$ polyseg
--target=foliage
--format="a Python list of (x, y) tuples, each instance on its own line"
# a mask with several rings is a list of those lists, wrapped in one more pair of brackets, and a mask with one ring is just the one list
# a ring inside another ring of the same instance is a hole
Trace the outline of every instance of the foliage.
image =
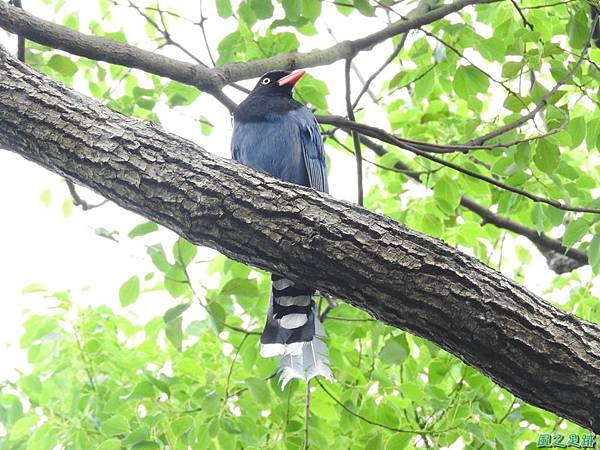
[[(397, 449), (427, 446), (435, 449), (458, 442), (470, 448), (534, 448), (538, 433), (559, 429), (580, 434), (580, 428), (519, 400), (448, 353), (426, 341), (380, 323), (348, 305), (339, 304), (325, 320), (336, 383), (311, 382), (310, 418), (305, 417), (306, 386), (295, 381), (282, 393), (274, 377), (275, 363), (258, 355), (258, 337), (266, 311), (269, 283), (267, 274), (217, 256), (193, 277), (190, 268), (201, 263), (203, 250), (179, 238), (168, 252), (164, 231), (151, 221), (117, 233), (128, 241), (143, 239), (152, 271), (142, 277), (134, 266), (108, 306), (82, 308), (70, 299), (69, 291), (52, 292), (34, 284), (25, 290), (52, 303), (48, 315), (29, 313), (21, 343), (32, 369), (1, 385), (0, 420), (6, 432), (0, 439), (0, 449), (74, 449), (245, 448), (302, 448), (307, 427), (313, 448)], [(578, 207), (600, 208), (598, 149), (600, 138), (600, 113), (597, 107), (600, 51), (594, 48), (579, 67), (576, 62), (590, 35), (586, 2), (530, 0), (520, 7), (526, 23), (510, 1), (462, 10), (460, 20), (442, 19), (413, 33), (383, 74), (372, 102), (357, 110), (357, 121), (367, 123), (370, 114), (383, 119), (378, 125), (404, 138), (451, 145), (467, 143), (524, 115), (561, 83), (537, 119), (489, 141), (498, 147), (444, 155), (445, 160), (523, 191)], [(536, 248), (491, 225), (482, 226), (481, 217), (460, 205), (464, 195), (495, 213), (587, 253), (594, 274), (600, 273), (600, 228), (597, 214), (571, 212), (532, 200), (387, 145), (387, 153), (366, 167), (366, 206), (471, 253), (497, 268), (508, 262), (511, 275), (523, 282), (539, 259)], [(215, 0), (213, 21), (222, 21), (222, 37), (210, 47), (217, 64), (257, 59), (304, 49), (304, 40), (316, 36), (325, 41), (324, 23), (358, 17), (375, 31), (387, 16), (395, 20), (396, 1)], [(125, 115), (160, 122), (160, 107), (175, 109), (196, 119), (198, 138), (212, 134), (215, 113), (201, 104), (207, 95), (178, 82), (118, 66), (72, 56), (28, 42), (27, 61), (58, 80), (94, 96)], [(145, 45), (193, 48), (202, 28), (179, 10), (179, 2), (135, 2), (144, 17)], [(118, 19), (118, 9), (109, 0), (96, 0), (99, 16), (83, 22), (77, 2), (43, 2), (67, 27), (132, 43), (140, 37)], [(598, 323), (600, 318), (589, 266), (549, 281), (546, 296), (582, 318)], [(344, 104), (344, 99), (334, 97), (323, 80), (307, 75), (297, 88), (297, 97), (321, 114)], [(162, 315), (142, 324), (126, 312), (156, 293), (172, 297), (173, 305)], [(350, 158), (351, 138), (338, 131), (326, 140), (329, 158)], [(172, 30), (186, 25), (197, 31), (193, 42), (168, 41), (163, 27)], [(420, 173), (416, 180), (392, 168), (399, 162)], [(51, 208), (52, 191), (44, 191), (41, 199)], [(64, 208), (65, 216), (73, 214), (69, 200)], [(358, 65), (366, 76), (375, 68)]]

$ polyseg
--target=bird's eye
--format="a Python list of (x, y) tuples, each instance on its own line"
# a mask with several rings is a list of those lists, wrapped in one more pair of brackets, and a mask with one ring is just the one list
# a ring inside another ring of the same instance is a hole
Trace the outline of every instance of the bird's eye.
[(265, 78), (261, 80), (261, 84), (264, 85), (268, 85), (271, 81), (271, 79), (269, 78)]

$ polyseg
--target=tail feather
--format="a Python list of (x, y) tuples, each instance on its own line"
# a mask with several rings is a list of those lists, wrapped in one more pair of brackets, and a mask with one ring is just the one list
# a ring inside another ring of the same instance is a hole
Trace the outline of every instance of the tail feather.
[(295, 378), (309, 380), (319, 374), (332, 381), (333, 376), (329, 367), (327, 346), (324, 341), (326, 334), (318, 316), (313, 298), (314, 290), (297, 285), (290, 281), (277, 275), (272, 275), (272, 289), (267, 321), (261, 339), (262, 346), (261, 355), (265, 357), (280, 356), (279, 372), (282, 391), (288, 382)]

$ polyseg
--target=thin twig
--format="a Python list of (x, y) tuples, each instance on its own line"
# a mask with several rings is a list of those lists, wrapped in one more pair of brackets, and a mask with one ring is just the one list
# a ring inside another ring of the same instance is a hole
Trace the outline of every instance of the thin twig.
[(82, 210), (85, 211), (91, 210), (102, 206), (109, 201), (106, 199), (96, 204), (90, 204), (79, 196), (78, 192), (77, 192), (74, 184), (69, 180), (65, 179), (68, 189), (72, 198), (73, 204), (76, 206), (81, 206)]
[[(360, 206), (363, 206), (363, 199), (364, 195), (363, 190), (363, 180), (362, 157), (360, 142), (358, 138), (358, 134), (352, 130), (352, 137), (354, 146), (355, 158), (356, 162), (357, 184), (358, 195), (357, 202)], [(345, 61), (345, 87), (346, 91), (345, 93), (347, 113), (348, 119), (355, 122), (355, 118), (351, 100), (350, 70), (352, 62), (350, 58)]]
[(234, 356), (230, 365), (227, 377), (226, 386), (225, 399), (224, 406), (229, 397), (229, 390), (231, 378), (233, 371), (234, 366), (237, 361), (240, 352), (245, 342), (249, 335), (247, 332), (243, 337), (242, 340), (236, 350), (236, 352)]
[(310, 401), (311, 397), (310, 386), (311, 380), (308, 380), (306, 384), (306, 392), (305, 413), (304, 436), (304, 450), (309, 450), (309, 430), (310, 408)]
[(535, 202), (547, 204), (566, 211), (600, 214), (600, 209), (587, 207), (578, 207), (556, 200), (540, 196), (501, 182), (496, 179), (435, 156), (427, 152), (404, 140), (402, 140), (388, 133), (381, 129), (358, 123), (340, 117), (330, 116), (319, 116), (318, 118), (321, 123), (326, 123), (359, 132), (364, 135), (368, 136), (409, 151), (424, 158), (469, 176), (480, 180), (504, 190), (523, 196)]
[[(257, 331), (245, 330), (245, 329), (230, 325), (224, 321), (212, 314), (207, 304), (204, 303), (194, 287), (186, 267), (182, 262), (177, 259), (177, 263), (181, 268), (187, 280), (180, 282), (186, 283), (189, 287), (191, 291), (193, 296), (201, 307), (207, 312), (211, 318), (226, 328), (242, 333), (246, 335), (261, 335), (261, 333)], [(171, 281), (177, 281), (176, 279)]]
[(519, 6), (515, 1), (516, 0), (510, 0), (514, 7), (518, 12), (522, 20), (525, 27), (529, 27), (532, 31), (534, 30), (534, 26), (528, 21), (522, 10)]
[[(375, 78), (396, 58), (402, 49), (407, 39), (408, 33), (404, 33), (401, 38), (401, 39), (394, 49), (393, 51), (383, 64), (365, 81), (361, 90), (354, 101), (352, 105), (352, 109), (355, 109), (357, 106), (364, 93), (368, 91), (370, 85)], [(377, 104), (378, 99), (373, 99)]]
[(591, 40), (598, 22), (598, 17), (593, 22), (585, 45), (576, 63), (568, 73), (537, 103), (535, 108), (527, 114), (519, 118), (508, 124), (469, 142), (471, 144), (480, 145), (489, 140), (506, 133), (528, 121), (535, 117), (536, 114), (546, 106), (551, 98), (558, 90), (562, 86), (568, 82), (572, 78), (579, 68), (586, 57), (591, 44)]
[(379, 423), (372, 420), (357, 413), (349, 408), (342, 402), (333, 395), (322, 383), (318, 378), (314, 378), (326, 394), (336, 403), (340, 406), (346, 411), (353, 416), (363, 421), (372, 425), (380, 427), (392, 431), (402, 433), (406, 433), (418, 435), (426, 434), (427, 435), (438, 435), (453, 431), (455, 427), (446, 430), (440, 431), (417, 430), (409, 429), (403, 429), (389, 426), (385, 424)]
[[(24, 63), (25, 61), (25, 42), (26, 42), (23, 36), (19, 35), (17, 39), (17, 59), (22, 62)], [(22, 2), (21, 0), (10, 0), (9, 4), (11, 4), (18, 8), (19, 8), (23, 9)]]
[(216, 63), (211, 50), (208, 40), (207, 35), (204, 24), (206, 20), (203, 14), (203, 9), (202, 7), (203, 1), (199, 0), (200, 20), (198, 24), (200, 27), (204, 42), (208, 55), (213, 67), (215, 67)]

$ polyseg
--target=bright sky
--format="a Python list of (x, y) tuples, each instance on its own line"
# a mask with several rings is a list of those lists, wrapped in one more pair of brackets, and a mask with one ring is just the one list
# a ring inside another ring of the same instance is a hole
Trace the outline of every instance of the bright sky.
[[(0, 317), (0, 379), (13, 374), (15, 368), (26, 369), (26, 357), (17, 345), (22, 332), (23, 310), (43, 311), (48, 302), (35, 295), (24, 295), (20, 291), (30, 283), (41, 283), (51, 290), (73, 289), (72, 298), (81, 305), (105, 303), (118, 310), (118, 287), (135, 273), (142, 275), (151, 270), (144, 245), (154, 243), (157, 239), (129, 241), (126, 237), (128, 231), (145, 219), (111, 204), (86, 212), (74, 207), (71, 217), (63, 218), (62, 205), (69, 196), (65, 183), (57, 176), (9, 152), (0, 151), (0, 198), (3, 215), (0, 225), (0, 262), (2, 310)], [(191, 139), (212, 152), (229, 158), (230, 120), (227, 111), (207, 95), (201, 95), (191, 111), (171, 110), (163, 107), (156, 110), (167, 130)], [(331, 152), (330, 185), (333, 196), (353, 201), (357, 195), (353, 157)], [(328, 67), (309, 69), (315, 76), (326, 81), (331, 92), (329, 101), (333, 113), (343, 114), (343, 62)], [(338, 40), (349, 39), (372, 32), (382, 27), (385, 23), (373, 21), (371, 28), (365, 25), (365, 19), (356, 13), (346, 19), (336, 14), (337, 21), (326, 24), (333, 29)], [(172, 299), (162, 295), (154, 295), (137, 302), (124, 313), (147, 318), (159, 315), (174, 304)], [(125, 27), (134, 45), (144, 40), (143, 23), (133, 11), (121, 7), (114, 28)], [(552, 277), (538, 253), (533, 250), (532, 272), (526, 276), (526, 285), (541, 295), (547, 283)], [(385, 44), (357, 59), (360, 69), (367, 77), (384, 59), (389, 47)], [(194, 50), (207, 61), (198, 29), (181, 25), (171, 30), (176, 40), (183, 42), (196, 42)], [(236, 26), (232, 20), (228, 21), (229, 30), (224, 29), (221, 19), (207, 22), (208, 38), (215, 44)], [(191, 118), (197, 112), (207, 115), (216, 126), (210, 138), (203, 136), (197, 123)], [(326, 34), (311, 38), (302, 38), (303, 50), (332, 45), (334, 38), (325, 38)], [(51, 18), (56, 17), (53, 11), (39, 2), (28, 1), (26, 5), (29, 11), (40, 17)], [(119, 244), (97, 235), (94, 230), (101, 227), (121, 231), (123, 244)], [(90, 1), (80, 19), (83, 24), (100, 14)], [(0, 43), (14, 52), (16, 40), (0, 32)], [(176, 237), (171, 232), (163, 230), (161, 238), (168, 249)], [(50, 207), (44, 207), (39, 194), (49, 189), (51, 193)], [(198, 19), (197, 2), (179, 2), (190, 6), (189, 16)], [(79, 2), (68, 1), (60, 14), (78, 9)], [(81, 196), (92, 202), (98, 197), (80, 187)], [(205, 16), (214, 17), (213, 2), (206, 2)], [(514, 266), (510, 262), (502, 268), (511, 277)], [(232, 89), (227, 92), (238, 101), (244, 97)], [(377, 123), (379, 118), (373, 113), (369, 113), (369, 124)], [(179, 51), (169, 51), (170, 56), (186, 59)], [(585, 268), (579, 270), (583, 278), (590, 278), (589, 270)], [(516, 240), (525, 247), (532, 248), (524, 238)], [(76, 80), (75, 87), (85, 92), (84, 84)], [(320, 18), (316, 25), (320, 29), (326, 25)], [(513, 244), (513, 239), (507, 238), (507, 249)], [(251, 88), (254, 81), (243, 83)]]

